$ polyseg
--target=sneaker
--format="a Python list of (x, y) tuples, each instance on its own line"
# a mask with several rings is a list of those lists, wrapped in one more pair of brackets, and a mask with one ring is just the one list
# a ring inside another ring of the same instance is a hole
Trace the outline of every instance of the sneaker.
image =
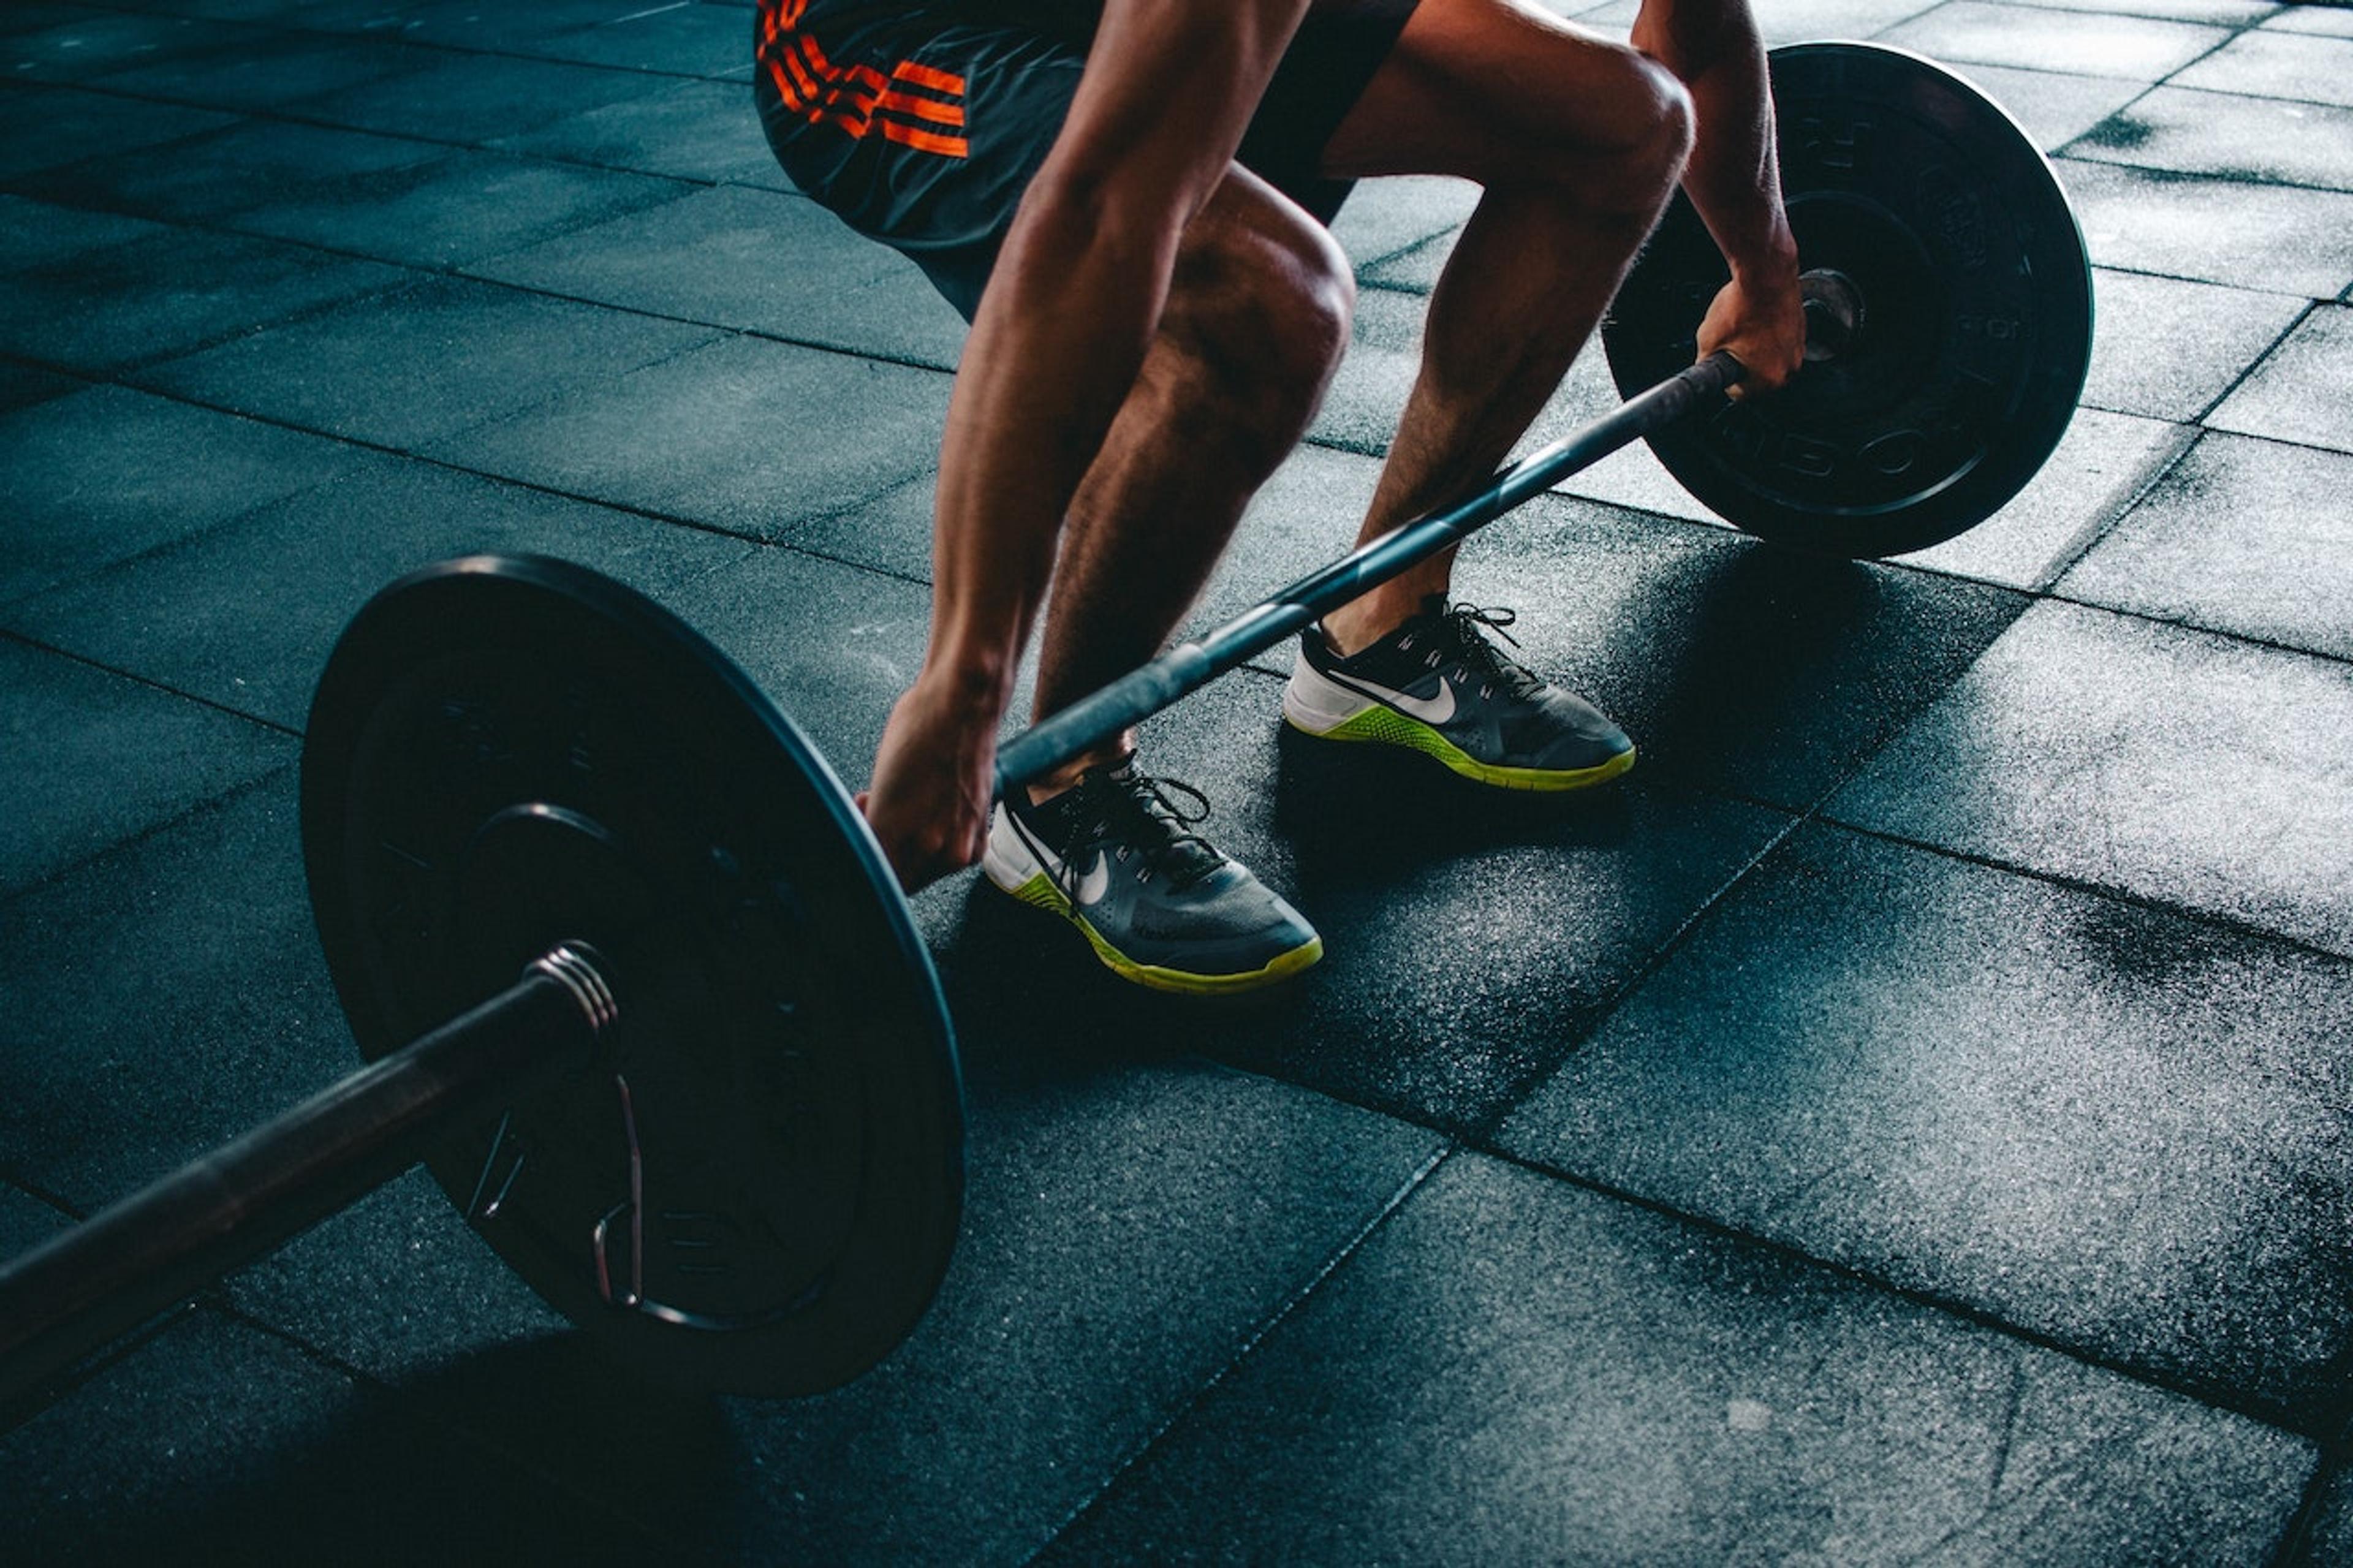
[(1565, 791), (1596, 784), (1622, 773), (1635, 763), (1635, 748), (1619, 726), (1581, 699), (1548, 684), (1504, 655), (1484, 634), (1491, 629), (1517, 647), (1505, 629), (1516, 620), (1512, 610), (1452, 605), (1432, 595), (1422, 612), (1356, 654), (1343, 657), (1330, 647), (1318, 626), (1307, 626), (1282, 703), (1285, 721), (1308, 734), (1330, 740), (1375, 742), (1421, 751), (1461, 775), (1492, 785), (1529, 791)]
[[(1087, 771), (1073, 788), (1035, 805), (1018, 789), (996, 808), (981, 865), (989, 881), (1019, 900), (1065, 916), (1083, 932), (1103, 963), (1128, 980), (1157, 989), (1192, 993), (1240, 991), (1271, 983), (1312, 965), (1322, 955), (1322, 939), (1293, 908), (1191, 829), (1207, 817), (1207, 798), (1181, 782), (1149, 778), (1136, 770), (1132, 758)], [(1171, 792), (1189, 799), (1190, 810), (1172, 800)]]

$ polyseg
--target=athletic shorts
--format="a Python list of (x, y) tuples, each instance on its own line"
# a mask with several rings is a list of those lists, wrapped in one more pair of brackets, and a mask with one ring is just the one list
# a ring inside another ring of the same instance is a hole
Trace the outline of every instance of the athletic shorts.
[[(857, 229), (905, 253), (968, 321), (973, 316), (1019, 199), (1058, 136), (1071, 101), (1103, 0), (762, 0), (755, 17), (755, 99), (771, 147), (791, 181)], [(1345, 0), (1312, 9), (1278, 68), (1240, 147), (1237, 159), (1327, 224), (1351, 187), (1319, 174), (1322, 150), (1389, 52), (1417, 0)]]

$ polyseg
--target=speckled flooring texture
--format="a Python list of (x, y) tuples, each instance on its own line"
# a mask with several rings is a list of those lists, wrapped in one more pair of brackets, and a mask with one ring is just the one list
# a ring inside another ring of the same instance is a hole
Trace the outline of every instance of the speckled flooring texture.
[[(636, 1384), (510, 1275), (417, 1171), (99, 1357), (0, 1435), (0, 1557), (11, 1563), (2353, 1563), (2353, 10), (2252, 0), (1757, 0), (1770, 38), (1876, 37), (1973, 77), (2054, 157), (2095, 263), (2099, 331), (2083, 405), (2052, 463), (1996, 518), (1922, 555), (1864, 564), (1798, 558), (1715, 525), (1637, 449), (1499, 521), (1463, 554), (1461, 596), (1517, 608), (1525, 658), (1617, 714), (1645, 751), (1622, 784), (1568, 802), (1485, 798), (1410, 755), (1335, 754), (1277, 725), (1282, 659), (1240, 670), (1147, 726), (1154, 766), (1208, 790), (1215, 834), (1320, 924), (1329, 957), (1279, 994), (1219, 1006), (1137, 994), (1104, 975), (1069, 929), (959, 877), (914, 901), (962, 1035), (970, 1183), (961, 1245), (930, 1315), (873, 1373), (807, 1401), (684, 1397)], [(14, 1253), (349, 1071), (355, 1057), (311, 926), (296, 825), (296, 768), (311, 689), (339, 628), (375, 587), (421, 563), (487, 548), (567, 555), (638, 585), (726, 647), (856, 784), (923, 642), (932, 476), (962, 324), (903, 260), (849, 234), (778, 174), (748, 104), (750, 9), (727, 0), (12, 0), (0, 9), (0, 1250)], [(1362, 281), (1354, 349), (1311, 438), (1263, 492), (1200, 613), (1223, 617), (1345, 547), (1406, 390), (1427, 295), (1471, 205), (1465, 186), (1406, 179), (1361, 186), (1335, 226)], [(1538, 425), (1555, 435), (1611, 400), (1590, 354)]]

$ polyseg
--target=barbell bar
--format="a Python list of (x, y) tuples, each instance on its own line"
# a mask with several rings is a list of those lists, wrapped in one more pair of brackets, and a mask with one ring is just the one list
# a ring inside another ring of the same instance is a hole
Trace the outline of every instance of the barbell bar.
[[(301, 767), (304, 863), (325, 959), (367, 1068), (0, 1268), (0, 1409), (17, 1405), (92, 1352), (422, 1161), (480, 1234), (540, 1295), (657, 1382), (781, 1396), (838, 1386), (886, 1355), (923, 1316), (953, 1252), (963, 1196), (961, 1085), (946, 1004), (897, 883), (845, 789), (801, 732), (727, 656), (649, 599), (583, 568), (546, 559), (479, 556), (425, 569), (378, 593), (340, 637), (313, 700)], [(1741, 366), (1721, 353), (1691, 363), (1690, 331), (1718, 281), (1682, 254), (1672, 214), (1604, 325), (1614, 369), (1663, 352), (1681, 363), (1609, 416), (1508, 467), (1471, 500), (1392, 531), (1008, 741), (997, 756), (999, 794), (1071, 760), (1640, 437), (1729, 520), (1815, 548), (1882, 554), (1948, 537), (2006, 502), (2056, 446), (2088, 362), (2090, 293), (2080, 234), (2046, 163), (2004, 114), (1940, 67), (1872, 45), (1804, 45), (1773, 53), (1786, 197), (1804, 258), (1810, 364), (1781, 395), (1729, 403)], [(1927, 164), (1883, 167), (1887, 147)]]

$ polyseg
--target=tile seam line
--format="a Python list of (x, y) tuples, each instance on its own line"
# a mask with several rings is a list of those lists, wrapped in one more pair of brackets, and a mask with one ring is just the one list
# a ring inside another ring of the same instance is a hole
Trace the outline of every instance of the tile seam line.
[(2335, 1434), (2307, 1430), (2294, 1415), (2263, 1404), (2223, 1384), (2174, 1376), (2068, 1342), (2048, 1332), (2010, 1321), (1990, 1310), (1926, 1287), (1907, 1285), (1856, 1264), (1814, 1254), (1791, 1242), (1753, 1231), (1588, 1174), (1553, 1165), (1482, 1140), (1468, 1140), (1462, 1152), (1495, 1160), (1533, 1174), (1696, 1228), (1706, 1235), (1819, 1271), (2118, 1377), (2253, 1422), (2327, 1451)]
[(2147, 471), (2123, 501), (2111, 505), (2071, 535), (2064, 556), (2041, 572), (2026, 592), (2035, 603), (2053, 601), (2057, 584), (2151, 497), (2187, 461), (2189, 455), (2204, 439), (2205, 426), (2168, 421), (2172, 432), (2189, 431), (2188, 440), (2176, 434), (2167, 437), (2179, 445)]
[[(928, 587), (929, 579), (911, 576), (895, 569), (828, 554), (783, 541), (776, 541), (688, 517), (664, 513), (632, 503), (596, 497), (416, 452), (408, 449), (303, 425), (111, 376), (92, 384), (113, 385), (162, 400), (329, 441), (381, 456), (386, 456), (556, 499), (768, 549), (782, 550), (893, 581)], [(177, 541), (168, 541), (100, 570), (142, 560), (250, 519), (260, 508), (255, 508)], [(811, 515), (806, 521), (823, 521), (842, 516), (873, 501), (878, 497), (869, 497), (828, 512)], [(0, 637), (16, 638), (71, 658), (81, 658), (0, 626)], [(47, 588), (0, 608), (0, 620), (16, 608), (52, 590)], [(91, 573), (52, 586), (60, 587), (87, 581), (99, 574)], [(46, 362), (20, 361), (42, 368), (60, 368)], [(197, 701), (210, 701), (192, 694), (174, 692)], [(291, 500), (310, 492), (307, 489), (283, 500)], [(285, 729), (274, 721), (255, 719), (274, 728)], [(113, 673), (128, 673), (104, 666)]]
[(2353, 965), (2353, 952), (2335, 950), (2307, 939), (2255, 923), (2242, 916), (2168, 900), (2117, 885), (2099, 882), (1911, 837), (1897, 831), (1876, 827), (1836, 815), (1826, 803), (1808, 821), (1894, 847), (1927, 853), (1945, 859), (2045, 885), (2064, 891), (2123, 904), (2150, 913), (2208, 927), (2338, 965)]
[(1170, 1413), (1108, 1468), (1085, 1497), (1070, 1508), (1023, 1561), (1034, 1563), (1060, 1540), (1106, 1502), (1124, 1478), (1138, 1468), (1177, 1426), (1182, 1425), (1335, 1274), (1353, 1259), (1425, 1184), (1431, 1176), (1464, 1146), (1458, 1139), (1448, 1137), (1410, 1173), (1373, 1215), (1267, 1317), (1251, 1331), (1226, 1361), (1176, 1404)]
[[(282, 773), (299, 768), (299, 758), (272, 765), (232, 787), (194, 802), (91, 851), (63, 862), (30, 882), (0, 891), (0, 910), (7, 909), (70, 876), (79, 875), (110, 855), (149, 843), (206, 812), (231, 805), (248, 793), (269, 785)], [(35, 1189), (12, 1175), (7, 1179), (30, 1192)]]
[(1584, 1012), (1572, 1043), (1556, 1064), (1478, 1119), (1465, 1122), (1460, 1136), (1475, 1148), (1488, 1145), (1504, 1123), (1558, 1075), (1570, 1058), (1586, 1049), (1612, 1016), (1641, 989), (1655, 977), (1707, 920), (1811, 818), (1811, 811), (1792, 814), (1785, 807), (1765, 806), (1784, 819), (1767, 839), (1658, 942), (1629, 975)]
[(2067, 151), (2084, 141), (2080, 135), (2057, 152), (2046, 155), (2050, 161), (2100, 168), (2125, 169), (2142, 174), (2177, 176), (2183, 181), (2196, 181), (2256, 189), (2300, 191), (2340, 196), (2353, 195), (2353, 176), (2348, 176), (2348, 184), (2332, 185), (2281, 178), (2242, 171), (2218, 171), (2211, 169), (2183, 169), (2116, 158), (2096, 158), (2082, 156)]
[[(412, 37), (381, 32), (339, 30), (198, 16), (114, 4), (107, 0), (73, 0), (91, 10), (124, 17), (168, 16), (179, 20), (210, 22), (218, 26), (290, 38), (327, 40), (356, 45), (390, 44), (448, 56), (455, 59), (480, 58), (517, 60), (606, 72), (616, 76), (734, 83), (737, 78), (649, 67), (627, 66)], [(238, 45), (231, 42), (218, 50), (201, 50), (193, 56), (176, 56), (164, 61), (122, 66), (125, 72), (160, 64), (201, 63), (207, 54), (232, 54)], [(588, 32), (610, 23), (591, 23), (579, 27), (556, 29), (553, 36), (560, 37), (573, 32)], [(33, 78), (32, 86), (80, 86), (82, 82)], [(748, 30), (744, 61), (730, 70), (744, 68), (752, 63)], [(389, 82), (412, 72), (397, 71), (374, 79)], [(746, 79), (741, 83), (748, 91), (752, 84)], [(434, 68), (420, 65), (418, 72)]]
[(54, 1377), (39, 1390), (0, 1408), (0, 1438), (27, 1425), (48, 1410), (73, 1398), (82, 1388), (121, 1365), (199, 1310), (202, 1306), (193, 1298), (178, 1302), (110, 1341)]
[[(492, 142), (446, 139), (403, 131), (389, 131), (289, 112), (285, 108), (243, 109), (104, 87), (102, 81), (37, 84), (44, 88), (81, 91), (146, 107), (190, 110), (225, 115), (238, 122), (289, 125), (415, 143), (425, 146), (563, 163), (567, 160), (495, 146)], [(121, 153), (91, 153), (89, 157), (122, 156), (158, 150), (179, 142), (218, 133), (237, 128), (234, 124), (189, 132), (146, 147), (123, 150)], [(78, 158), (11, 175), (6, 184), (67, 168), (89, 159)], [(724, 183), (697, 181), (689, 176), (649, 174), (652, 177), (679, 179), (691, 183)]]
[[(180, 1314), (206, 1314), (279, 1342), (318, 1367), (345, 1378), (357, 1386), (384, 1395), (397, 1392), (398, 1384), (352, 1363), (281, 1325), (237, 1305), (226, 1288), (227, 1279), (267, 1260), (275, 1250), (195, 1290), (175, 1309), (169, 1321), (176, 1324)], [(619, 1510), (556, 1469), (533, 1462), (533, 1456), (499, 1442), (468, 1426), (437, 1417), (423, 1417), (424, 1424), (469, 1450), (484, 1454), (532, 1475), (577, 1500), (591, 1503), (605, 1519), (621, 1521), (638, 1533), (650, 1535), (650, 1528), (626, 1510)], [(519, 1337), (490, 1341), (492, 1345), (522, 1342)], [(154, 1335), (143, 1336), (142, 1345)]]
[[(461, 263), (427, 265), (234, 226), (235, 213), (208, 220), (164, 219), (118, 207), (78, 207), (11, 190), (0, 180), (0, 193), (64, 210), (128, 217), (176, 230), (256, 241), (373, 265), (411, 275), (408, 279), (304, 308), (253, 326), (239, 328), (157, 359), (136, 361), (103, 374), (107, 380), (150, 371), (258, 333), (300, 324), (348, 307), (428, 281), (461, 281), (521, 295), (798, 348), (839, 357), (954, 377), (955, 369), (892, 352), (849, 348), (770, 331), (677, 314), (514, 281), (470, 270), (569, 237), (607, 222), (658, 212), (671, 203), (658, 203), (544, 237), (542, 240)], [(690, 200), (694, 193), (723, 189), (753, 190), (786, 201), (810, 201), (807, 196), (767, 187), (624, 169), (607, 171), (694, 187), (673, 201)], [(17, 354), (1, 356), (89, 378), (92, 372)], [(565, 161), (487, 148), (468, 149), (523, 161), (561, 163)]]
[[(2297, 289), (2249, 287), (2243, 284), (2220, 282), (2214, 279), (2118, 262), (2094, 262), (2094, 272), (2111, 272), (2137, 278), (2185, 284), (2263, 299), (2292, 300), (2317, 305), (2337, 301), (2338, 295), (2316, 295)], [(2102, 409), (2105, 413), (2135, 414), (2133, 409)], [(2161, 417), (2139, 413), (2138, 417)]]
[(1894, 830), (1873, 827), (1835, 814), (1830, 799), (1853, 781), (1852, 774), (1812, 808), (1800, 814), (1785, 805), (1739, 790), (1704, 791), (1719, 798), (1755, 807), (1802, 816), (1802, 821), (2073, 892), (2132, 905), (2147, 911), (2207, 925), (2242, 936), (2284, 947), (2334, 963), (2353, 963), (2353, 952), (2337, 951), (2222, 911), (2171, 902), (2117, 885), (2105, 884), (1917, 838)]
[[(930, 587), (933, 582), (926, 576), (786, 541), (771, 539), (681, 515), (666, 513), (628, 502), (601, 498), (416, 452), (409, 449), (224, 405), (126, 378), (131, 373), (116, 373), (93, 381), (87, 373), (59, 363), (16, 355), (0, 355), (0, 359), (58, 372), (95, 385), (114, 385), (163, 400), (347, 446), (562, 500), (748, 543), (762, 549), (776, 549), (915, 586)], [(2217, 637), (2235, 644), (2316, 659), (2326, 663), (2353, 666), (2353, 658), (2300, 647), (2230, 629), (2213, 627), (2139, 609), (2106, 605), (2058, 593), (2053, 586), (2025, 588), (1914, 563), (1899, 557), (1879, 557), (1857, 563), (2021, 595), (2034, 603), (2058, 604), (2166, 628)], [(1703, 536), (1725, 536), (1751, 549), (1776, 549), (1770, 541), (1723, 523), (1706, 522), (1611, 501), (1550, 489), (1544, 493), (1575, 503), (1603, 508), (1643, 522), (1704, 531)], [(2153, 473), (2108, 522), (2100, 527), (2051, 577), (2053, 584), (2097, 545), (2169, 475), (2212, 430), (2198, 426), (2199, 435), (2170, 461)], [(797, 520), (800, 523), (821, 523), (843, 518), (923, 478), (921, 474), (871, 496)], [(8, 637), (130, 679), (145, 681), (147, 678), (69, 652), (0, 625), (0, 637)], [(146, 682), (173, 694), (219, 708), (223, 711), (285, 731), (285, 726), (156, 682)], [(1833, 784), (1821, 799), (1851, 782), (1884, 747), (1884, 743), (1858, 760), (1857, 768)], [(173, 541), (111, 564), (126, 564), (170, 549), (185, 541)], [(1314, 440), (1301, 443), (1350, 456), (1374, 456)], [(2295, 442), (2276, 442), (2300, 449), (2337, 455), (2333, 448), (2309, 447)], [(653, 363), (670, 363), (708, 344), (686, 350)], [(232, 526), (250, 512), (224, 520), (220, 527)], [(15, 603), (21, 605), (51, 591), (45, 589)], [(1931, 704), (1950, 689), (1949, 684), (1927, 700)], [(5, 617), (14, 606), (0, 606), (0, 617)], [(754, 332), (735, 332), (735, 336), (762, 336)], [(2274, 439), (2270, 437), (2243, 437), (2248, 439)], [(1968, 672), (1966, 666), (1955, 681)]]
[(2310, 1547), (2321, 1522), (2321, 1515), (2331, 1486), (2345, 1471), (2343, 1456), (2327, 1447), (2307, 1482), (2297, 1508), (2266, 1561), (2266, 1568), (2289, 1568), (2290, 1564), (2310, 1563)]
[[(10, 626), (0, 625), (0, 639), (39, 651), (155, 691), (247, 722), (288, 739), (301, 740), (304, 731), (194, 692), (180, 689), (162, 680), (50, 643)], [(85, 579), (69, 579), (63, 587)], [(0, 608), (0, 616), (5, 616), (9, 611)]]
[[(2156, 612), (2120, 607), (2048, 590), (2036, 595), (2039, 602), (2116, 616), (2158, 628), (2190, 633), (2226, 641), (2242, 647), (2286, 655), (2353, 669), (2353, 656), (2315, 648)], [(2087, 553), (2101, 541), (2094, 541), (2084, 552)]]

